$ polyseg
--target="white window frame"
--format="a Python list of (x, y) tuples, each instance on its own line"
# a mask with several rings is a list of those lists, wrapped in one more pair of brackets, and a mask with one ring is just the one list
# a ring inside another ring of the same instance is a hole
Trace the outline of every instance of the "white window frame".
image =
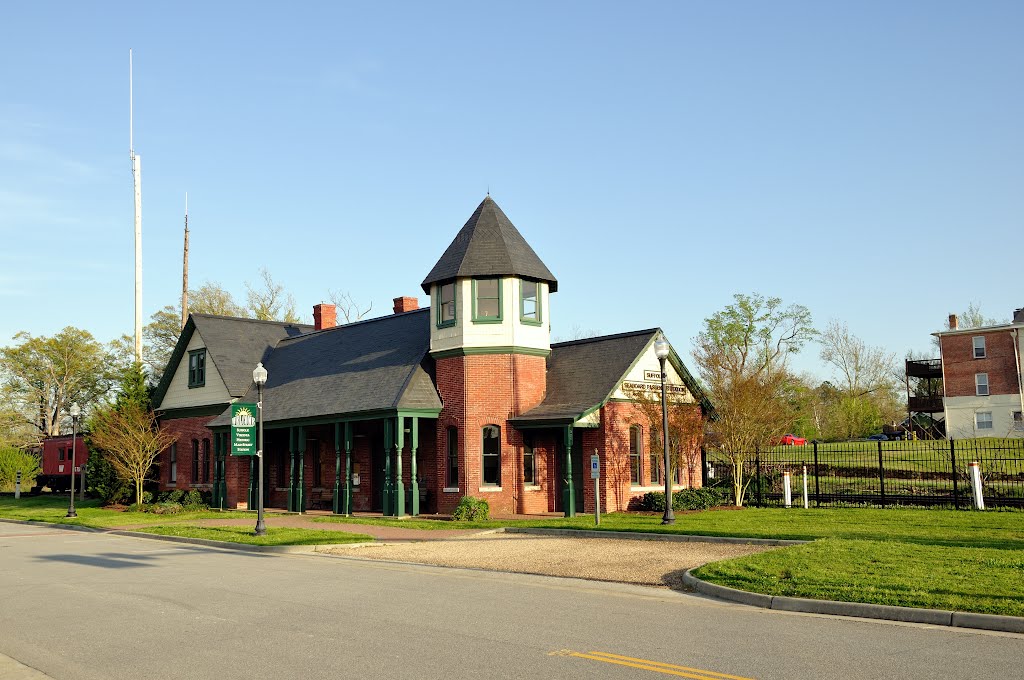
[(980, 372), (975, 374), (976, 396), (990, 396), (990, 389), (988, 377), (988, 372)]
[(973, 358), (978, 359), (987, 357), (986, 339), (985, 336), (972, 336), (972, 346)]
[[(975, 430), (990, 430), (994, 429), (993, 415), (991, 411), (980, 411), (975, 413)], [(988, 417), (984, 422), (988, 424), (983, 425), (983, 421), (980, 417), (984, 415)]]

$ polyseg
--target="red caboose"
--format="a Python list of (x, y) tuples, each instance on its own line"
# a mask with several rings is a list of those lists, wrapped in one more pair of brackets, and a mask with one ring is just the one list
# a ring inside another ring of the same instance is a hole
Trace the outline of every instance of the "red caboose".
[[(56, 492), (65, 492), (69, 490), (71, 485), (72, 457), (72, 435), (64, 435), (44, 439), (42, 443), (42, 473), (37, 477), (36, 488), (40, 489), (45, 486)], [(88, 451), (82, 435), (78, 435), (75, 442), (74, 459), (74, 464), (79, 477), (76, 481), (76, 491), (81, 481), (81, 467), (86, 464), (88, 457)]]

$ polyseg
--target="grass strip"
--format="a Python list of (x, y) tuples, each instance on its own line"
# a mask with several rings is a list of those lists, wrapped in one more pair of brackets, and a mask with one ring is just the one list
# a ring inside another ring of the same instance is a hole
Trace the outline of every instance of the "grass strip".
[(254, 536), (252, 527), (199, 527), (183, 525), (164, 525), (143, 528), (136, 531), (160, 535), (202, 539), (252, 545), (274, 546), (338, 544), (368, 542), (375, 540), (371, 536), (338, 531), (289, 528), (268, 528), (267, 535), (260, 537)]
[(930, 546), (895, 542), (825, 539), (810, 544), (769, 551), (736, 559), (708, 564), (694, 571), (695, 576), (712, 583), (762, 594), (1018, 616), (1024, 616), (1024, 553), (993, 548)]
[(180, 513), (172, 515), (114, 510), (102, 508), (97, 500), (75, 501), (77, 518), (66, 518), (69, 500), (66, 496), (49, 496), (23, 497), (16, 500), (11, 496), (0, 497), (0, 518), (27, 520), (83, 526), (95, 528), (111, 528), (129, 525), (154, 524), (201, 519), (221, 519), (251, 517), (251, 513), (208, 510)]

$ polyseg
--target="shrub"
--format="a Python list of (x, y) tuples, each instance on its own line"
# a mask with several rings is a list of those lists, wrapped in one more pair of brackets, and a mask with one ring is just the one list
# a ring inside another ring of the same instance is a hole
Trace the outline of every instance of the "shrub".
[(167, 503), (182, 504), (182, 500), (185, 494), (183, 490), (177, 489), (171, 491), (162, 493), (157, 500), (162, 503)]
[(90, 443), (89, 450), (88, 469), (86, 479), (86, 489), (88, 494), (102, 501), (104, 505), (121, 504), (133, 497), (131, 485), (121, 481), (104, 454), (96, 449)]
[(181, 503), (186, 510), (192, 511), (208, 509), (208, 505), (205, 500), (203, 495), (197, 490), (193, 489), (185, 493), (181, 501)]
[(16, 448), (0, 448), (0, 491), (15, 491), (17, 472), (21, 471), (21, 490), (26, 491), (35, 486), (36, 478), (40, 471), (39, 458), (32, 454)]
[(489, 505), (486, 500), (473, 498), (468, 496), (463, 496), (452, 515), (452, 519), (458, 521), (480, 521), (489, 519)]
[[(673, 492), (672, 497), (672, 506), (674, 511), (693, 510), (703, 510), (716, 506), (724, 504), (726, 498), (723, 492), (714, 488), (701, 488), (699, 489), (685, 489)], [(647, 492), (640, 499), (638, 505), (640, 510), (652, 512), (664, 512), (665, 506), (665, 492)]]

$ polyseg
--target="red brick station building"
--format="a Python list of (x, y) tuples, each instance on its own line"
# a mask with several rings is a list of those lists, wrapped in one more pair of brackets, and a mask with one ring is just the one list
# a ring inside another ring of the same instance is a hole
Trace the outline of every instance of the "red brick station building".
[[(550, 344), (549, 295), (557, 291), (558, 281), (494, 201), (487, 196), (421, 283), (431, 306), (421, 309), (414, 297), (396, 298), (392, 315), (337, 326), (334, 305), (315, 305), (313, 326), (194, 314), (188, 319), (154, 399), (161, 426), (177, 438), (160, 459), (160, 488), (210, 491), (215, 507), (256, 507), (256, 457), (229, 455), (230, 404), (258, 402), (252, 372), (260, 361), (269, 372), (263, 396), (265, 433), (264, 506), (301, 512), (315, 507), (339, 513), (378, 512), (396, 516), (451, 512), (463, 496), (484, 498), (495, 513), (593, 512), (594, 490), (589, 461), (594, 452), (600, 457), (600, 502), (604, 511), (622, 510), (644, 492), (664, 488), (659, 455), (651, 456), (650, 425), (623, 389), (660, 390), (660, 366), (653, 349), (659, 328)], [(712, 407), (674, 350), (665, 369), (668, 389), (698, 405), (706, 417)], [(676, 489), (701, 485), (699, 463), (677, 471)]]

